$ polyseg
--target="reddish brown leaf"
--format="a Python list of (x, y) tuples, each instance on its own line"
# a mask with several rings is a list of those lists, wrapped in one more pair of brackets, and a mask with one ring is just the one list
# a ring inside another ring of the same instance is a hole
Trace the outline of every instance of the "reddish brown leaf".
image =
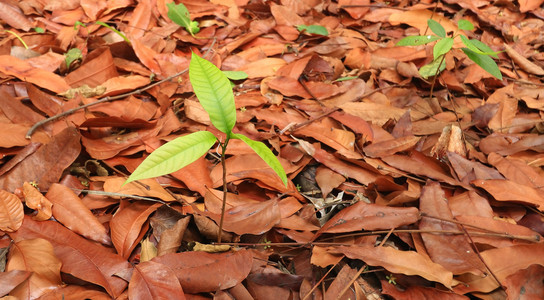
[(39, 238), (18, 241), (13, 245), (9, 254), (6, 266), (6, 271), (19, 270), (32, 272), (29, 278), (22, 284), (11, 291), (10, 295), (23, 299), (38, 298), (48, 290), (55, 289), (61, 285), (61, 278), (60, 274), (61, 266), (61, 261), (55, 256), (52, 245), (46, 240)]
[(92, 240), (99, 242), (106, 245), (111, 245), (111, 240), (106, 229), (102, 224), (83, 203), (79, 197), (68, 187), (60, 184), (54, 183), (51, 186), (45, 197), (50, 200), (53, 204), (52, 212), (55, 219), (74, 232)]
[(50, 219), (52, 215), (52, 203), (46, 198), (33, 186), (26, 181), (23, 186), (23, 193), (25, 198), (25, 202), (26, 206), (37, 211), (37, 214), (33, 216), (33, 220), (42, 221)]
[(8, 192), (4, 190), (0, 190), (0, 231), (12, 232), (19, 229), (23, 221), (24, 213), (24, 209), (23, 205), (18, 197), (13, 194)]
[(168, 266), (152, 261), (147, 261), (139, 264), (135, 267), (129, 284), (128, 293), (129, 299), (178, 299), (182, 300), (186, 299), (179, 281), (177, 280), (176, 275)]
[(382, 290), (383, 294), (389, 295), (395, 299), (412, 300), (431, 300), (435, 299), (448, 300), (466, 300), (471, 299), (463, 295), (456, 294), (452, 292), (437, 289), (428, 287), (416, 286), (410, 286), (403, 290), (400, 289), (396, 286), (382, 279)]
[[(485, 271), (485, 266), (481, 261), (468, 242), (465, 236), (427, 233), (421, 233), (427, 252), (432, 260), (449, 270), (455, 275), (470, 272), (481, 276)], [(427, 231), (460, 231), (460, 228), (454, 223), (431, 218), (436, 217), (447, 220), (453, 220), (453, 216), (451, 212), (444, 192), (437, 182), (428, 181), (423, 188), (420, 200), (420, 211), (425, 214), (419, 224), (419, 229)]]
[(94, 288), (75, 285), (69, 285), (60, 287), (52, 291), (50, 291), (39, 298), (41, 300), (56, 300), (60, 299), (69, 300), (79, 300), (83, 299), (102, 300), (111, 300), (111, 296), (103, 292), (98, 290), (100, 288), (96, 287)]
[[(269, 200), (258, 203), (252, 203), (243, 205), (239, 205), (226, 211), (223, 225), (223, 229), (226, 231), (233, 232), (240, 235), (245, 234), (250, 234), (259, 235), (268, 231), (273, 227), (280, 222), (281, 218), (278, 203), (276, 200)], [(219, 215), (214, 215), (216, 223), (219, 223)]]
[(77, 69), (69, 74), (65, 78), (67, 83), (74, 88), (79, 87), (85, 84), (91, 87), (95, 87), (100, 85), (109, 79), (118, 76), (118, 74), (113, 62), (113, 58), (109, 48), (104, 47), (95, 50), (87, 55), (82, 65)]
[(537, 169), (526, 164), (523, 160), (509, 157), (505, 158), (495, 153), (490, 153), (488, 156), (488, 162), (493, 165), (508, 179), (520, 184), (532, 187), (538, 189), (544, 188), (544, 177), (539, 173)]
[(415, 146), (419, 140), (419, 137), (411, 136), (406, 136), (390, 140), (369, 144), (371, 145), (364, 147), (364, 151), (367, 156), (372, 157), (382, 157), (391, 155), (408, 150)]
[(530, 267), (520, 270), (506, 278), (505, 281), (506, 292), (509, 299), (538, 299), (544, 295), (544, 267), (541, 265), (531, 265)]
[(250, 252), (246, 250), (241, 250), (233, 253), (212, 254), (203, 252), (188, 252), (169, 254), (159, 257), (154, 258), (152, 261), (160, 263), (167, 266), (174, 271), (183, 289), (187, 293), (211, 292), (230, 288), (244, 280), (250, 272), (253, 258)]
[(132, 251), (137, 245), (139, 241), (138, 238), (142, 229), (143, 224), (146, 222), (149, 215), (155, 211), (161, 204), (160, 203), (142, 202), (135, 202), (120, 209), (113, 217), (110, 222), (112, 241), (118, 253), (123, 257), (128, 258)]
[(471, 183), (484, 189), (494, 197), (497, 201), (508, 201), (526, 203), (534, 205), (541, 210), (544, 209), (544, 199), (541, 195), (540, 191), (528, 186), (522, 185), (509, 180), (491, 179), (493, 180), (476, 180)]
[(35, 152), (31, 154), (0, 177), (0, 187), (8, 191), (13, 191), (17, 188), (22, 187), (23, 183), (33, 181), (37, 182), (40, 189), (46, 191), (52, 183), (57, 183), (63, 172), (76, 158), (79, 154), (81, 149), (79, 134), (75, 128), (69, 127), (58, 134), (47, 144), (42, 146)]
[[(357, 269), (352, 269), (349, 265), (345, 264), (342, 268), (331, 284), (325, 292), (324, 299), (355, 299), (357, 298), (351, 288), (344, 290), (352, 284), (352, 280), (356, 277), (358, 272)], [(345, 290), (345, 294), (339, 294), (344, 291)]]
[(40, 69), (32, 67), (29, 63), (12, 56), (6, 55), (0, 55), (0, 72), (1, 72), (7, 75), (14, 76), (24, 81), (33, 83), (41, 87), (56, 93), (60, 93), (67, 90), (71, 87), (66, 83), (65, 79), (56, 74)]
[(16, 270), (6, 271), (0, 273), (0, 281), (2, 284), (0, 287), (0, 295), (6, 295), (16, 287), (26, 280), (32, 273), (30, 271)]
[(102, 286), (113, 297), (118, 297), (127, 286), (127, 282), (113, 275), (131, 268), (130, 264), (118, 255), (112, 253), (110, 249), (104, 247), (83, 238), (54, 221), (44, 221), (40, 222), (34, 221), (29, 217), (25, 217), (23, 224), (18, 231), (9, 235), (16, 241), (26, 240), (40, 238), (47, 240), (53, 245), (55, 256), (61, 260), (62, 264), (61, 271), (72, 275), (83, 280)]
[(346, 181), (346, 178), (340, 174), (337, 173), (328, 168), (321, 166), (319, 166), (316, 170), (315, 178), (316, 182), (319, 186), (322, 192), (322, 194), (325, 198), (334, 188), (336, 188), (341, 184)]
[(351, 246), (341, 246), (329, 249), (330, 252), (343, 254), (352, 259), (358, 259), (372, 266), (381, 266), (393, 273), (399, 273), (407, 275), (418, 275), (428, 280), (441, 283), (447, 287), (451, 287), (453, 283), (453, 274), (440, 265), (433, 262), (425, 256), (413, 251), (403, 251), (395, 249), (391, 247), (385, 247), (361, 246), (353, 245)]

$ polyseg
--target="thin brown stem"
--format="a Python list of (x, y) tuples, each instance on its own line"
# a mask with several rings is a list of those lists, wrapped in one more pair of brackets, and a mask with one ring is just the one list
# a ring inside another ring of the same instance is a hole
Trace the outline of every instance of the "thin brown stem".
[(227, 196), (227, 181), (226, 177), (227, 175), (225, 154), (226, 156), (226, 150), (229, 139), (228, 134), (225, 142), (221, 144), (222, 151), (221, 156), (222, 171), (223, 187), (223, 196), (221, 213), (220, 222), (218, 230), (218, 236), (217, 243), (221, 243), (222, 231), (223, 231), (224, 217), (226, 208)]

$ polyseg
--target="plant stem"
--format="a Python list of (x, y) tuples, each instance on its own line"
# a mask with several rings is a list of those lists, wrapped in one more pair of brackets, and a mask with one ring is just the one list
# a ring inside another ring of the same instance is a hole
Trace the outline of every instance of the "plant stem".
[(227, 174), (226, 169), (226, 163), (225, 158), (227, 146), (229, 139), (229, 135), (228, 133), (226, 139), (224, 143), (220, 144), (222, 149), (221, 158), (222, 169), (223, 191), (223, 197), (221, 213), (220, 222), (218, 230), (218, 237), (217, 242), (220, 243), (223, 241), (221, 239), (222, 235), (223, 227), (225, 211), (226, 207), (227, 195), (227, 182), (226, 178)]

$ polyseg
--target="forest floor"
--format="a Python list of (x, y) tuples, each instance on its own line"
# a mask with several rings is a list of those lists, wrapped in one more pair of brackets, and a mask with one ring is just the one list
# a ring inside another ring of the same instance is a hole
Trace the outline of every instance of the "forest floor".
[[(24, 0), (0, 2), (0, 124), (0, 295), (7, 299), (529, 299), (544, 298), (544, 246), (542, 242), (544, 197), (543, 52), (544, 12), (541, 0), (497, 1), (446, 0), (442, 1), (298, 0), (267, 1), (257, 0), (181, 0), (195, 23), (182, 26), (172, 22), (166, 1)], [(211, 124), (210, 119), (191, 88), (188, 71), (192, 52), (208, 60), (224, 71), (243, 71), (233, 84), (237, 120), (233, 131), (265, 143), (278, 158), (288, 177), (287, 184), (241, 140), (230, 140), (226, 155), (227, 198), (221, 243), (217, 243), (223, 196), (223, 170), (217, 145), (190, 165), (169, 175), (122, 184), (148, 155), (165, 143), (193, 132), (209, 130), (222, 142), (225, 136)], [(427, 20), (437, 21), (453, 41), (451, 50), (439, 57), (446, 67), (436, 76), (423, 73), (421, 68), (433, 61), (433, 45), (397, 46), (405, 36), (437, 34)], [(500, 76), (492, 76), (467, 56), (460, 35), (487, 44), (495, 53)], [(460, 19), (475, 25), (472, 30), (457, 30)]]

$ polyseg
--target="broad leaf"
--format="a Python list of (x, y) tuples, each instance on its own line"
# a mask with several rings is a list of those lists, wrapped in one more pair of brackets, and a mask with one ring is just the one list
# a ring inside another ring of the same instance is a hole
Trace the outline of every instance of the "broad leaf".
[(319, 35), (328, 36), (328, 30), (324, 27), (320, 25), (298, 25), (297, 28), (300, 32), (305, 31), (310, 34), (315, 34)]
[(432, 35), (426, 35), (422, 36), (409, 36), (402, 39), (395, 45), (397, 46), (412, 46), (423, 45), (440, 39), (440, 37)]
[(443, 57), (438, 57), (438, 58), (434, 60), (430, 63), (420, 68), (419, 72), (422, 77), (426, 79), (432, 76), (434, 76), (438, 74), (445, 69), (445, 60), (441, 58)]
[(225, 133), (230, 133), (236, 122), (236, 112), (233, 92), (229, 81), (225, 74), (214, 65), (206, 60), (193, 53), (192, 56), (189, 69), (189, 76), (193, 89), (201, 104), (208, 114), (213, 125), (219, 130)]
[(201, 131), (177, 138), (163, 145), (150, 154), (138, 167), (127, 180), (124, 184), (137, 180), (165, 175), (176, 171), (190, 164), (203, 155), (213, 146), (216, 141), (215, 137), (211, 132), (205, 131)]
[(167, 16), (175, 23), (185, 28), (187, 32), (194, 36), (194, 34), (198, 33), (200, 29), (197, 21), (191, 21), (189, 12), (183, 3), (176, 4), (173, 2), (167, 4), (168, 10)]
[(499, 68), (493, 59), (487, 55), (480, 54), (473, 51), (467, 48), (462, 48), (463, 52), (473, 61), (493, 76), (500, 80), (502, 80), (502, 75), (499, 69)]
[(444, 28), (441, 24), (436, 21), (432, 19), (428, 19), (427, 22), (428, 26), (431, 30), (434, 33), (438, 36), (444, 38), (446, 37), (446, 32)]
[(285, 172), (279, 161), (269, 148), (265, 144), (261, 142), (252, 140), (245, 136), (241, 134), (233, 134), (232, 137), (234, 139), (239, 139), (243, 141), (252, 148), (255, 152), (257, 154), (273, 169), (280, 178), (287, 187), (287, 177)]
[(478, 54), (487, 55), (494, 57), (498, 59), (497, 52), (494, 51), (486, 45), (480, 41), (478, 40), (471, 40), (466, 37), (461, 35), (461, 39), (464, 45), (469, 49), (474, 52)]
[(433, 49), (433, 54), (434, 60), (435, 60), (442, 55), (444, 55), (451, 50), (454, 41), (453, 38), (448, 37), (440, 40), (436, 43)]
[(458, 28), (461, 30), (472, 30), (474, 29), (474, 25), (469, 21), (464, 19), (462, 19), (458, 21)]

